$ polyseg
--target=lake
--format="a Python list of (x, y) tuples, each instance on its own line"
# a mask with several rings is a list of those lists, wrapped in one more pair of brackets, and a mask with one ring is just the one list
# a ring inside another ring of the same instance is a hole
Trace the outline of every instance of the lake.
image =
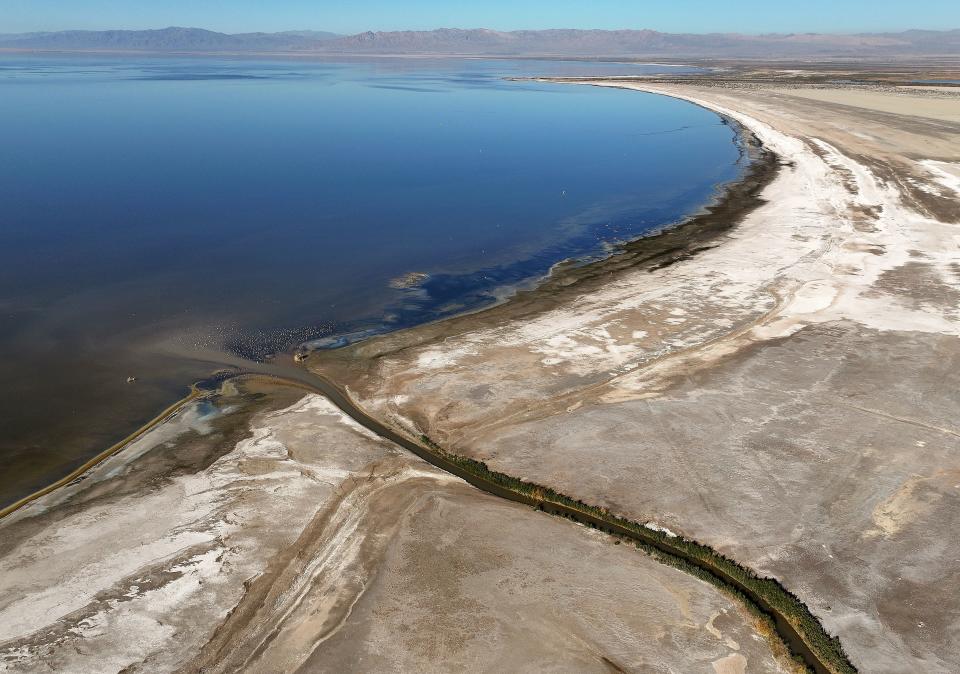
[(743, 169), (735, 132), (716, 115), (686, 102), (635, 92), (504, 79), (511, 76), (648, 74), (678, 69), (615, 63), (463, 59), (260, 60), (209, 58), (14, 56), (0, 56), (0, 346), (3, 350), (0, 431), (0, 505), (11, 502), (64, 473), (125, 435), (185, 393), (186, 385), (239, 358), (259, 359), (309, 340), (332, 344), (481, 307), (541, 277), (559, 260), (602, 256), (616, 244), (673, 223), (696, 211)]

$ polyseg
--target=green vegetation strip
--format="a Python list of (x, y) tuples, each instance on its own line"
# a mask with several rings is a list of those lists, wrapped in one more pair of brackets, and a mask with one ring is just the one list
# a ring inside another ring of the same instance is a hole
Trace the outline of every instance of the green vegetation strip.
[(633, 541), (660, 561), (707, 581), (737, 599), (780, 638), (799, 664), (819, 674), (849, 674), (857, 671), (846, 655), (838, 638), (829, 635), (807, 606), (774, 579), (758, 577), (756, 573), (706, 546), (679, 536), (675, 537), (612, 514), (606, 509), (590, 505), (549, 488), (492, 470), (485, 463), (449, 452), (423, 434), (416, 439), (368, 414), (342, 387), (317, 372), (301, 371), (296, 373), (284, 372), (284, 376), (266, 375), (291, 385), (322, 394), (356, 422), (380, 436), (410, 451), (433, 465), (462, 479), (485, 492), (579, 522)]
[[(473, 477), (514, 495), (516, 500), (536, 507), (547, 512), (571, 518), (612, 534), (628, 537), (660, 561), (692, 574), (718, 587), (737, 598), (754, 614), (777, 632), (791, 650), (797, 662), (815, 671), (845, 674), (857, 672), (848, 658), (838, 637), (829, 635), (806, 605), (774, 579), (759, 576), (751, 570), (704, 545), (680, 536), (669, 535), (610, 513), (607, 509), (591, 505), (564, 495), (548, 487), (529, 482), (492, 470), (484, 463), (446, 451), (423, 434), (419, 439), (437, 457), (455, 465)], [(784, 620), (790, 629), (785, 630)]]

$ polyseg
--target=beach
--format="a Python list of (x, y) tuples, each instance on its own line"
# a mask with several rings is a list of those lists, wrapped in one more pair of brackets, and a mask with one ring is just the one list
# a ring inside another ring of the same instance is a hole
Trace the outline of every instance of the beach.
[[(779, 583), (804, 604), (862, 672), (953, 671), (960, 659), (953, 631), (960, 608), (960, 578), (956, 573), (960, 450), (960, 223), (960, 99), (951, 92), (798, 85), (602, 78), (559, 81), (565, 86), (621, 87), (681, 98), (719, 113), (753, 136), (754, 172), (686, 226), (633, 244), (600, 263), (559, 269), (538, 288), (491, 309), (377, 337), (340, 350), (312, 352), (302, 365), (343, 387), (355, 405), (393, 431), (665, 533), (698, 542)], [(228, 379), (220, 390), (195, 400), (66, 486), (42, 496), (1, 520), (0, 667), (8, 669), (199, 671), (393, 671), (494, 663), (498, 669), (521, 669), (532, 661), (586, 671), (790, 671), (795, 668), (776, 639), (729, 593), (606, 534), (489, 496), (370, 433), (322, 396), (282, 384)], [(518, 662), (520, 647), (536, 651)]]

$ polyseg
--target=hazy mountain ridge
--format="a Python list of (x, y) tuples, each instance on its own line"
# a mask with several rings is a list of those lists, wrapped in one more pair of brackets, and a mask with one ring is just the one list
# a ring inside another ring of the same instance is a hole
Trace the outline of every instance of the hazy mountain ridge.
[(937, 31), (911, 30), (895, 33), (869, 33), (844, 35), (807, 33), (749, 35), (732, 33), (686, 34), (663, 33), (651, 30), (589, 30), (567, 29), (500, 31), (484, 29), (440, 29), (428, 31), (367, 32), (349, 36), (316, 31), (290, 31), (279, 33), (228, 34), (194, 28), (172, 28), (153, 30), (65, 31), (0, 36), (0, 48), (46, 50), (245, 52), (276, 51), (357, 54), (460, 54), (513, 56), (534, 55), (574, 56), (717, 57), (745, 58), (768, 57), (960, 55), (960, 30)]
[(487, 30), (440, 29), (432, 31), (369, 32), (333, 40), (322, 45), (319, 50), (367, 53), (463, 53), (516, 55), (541, 54), (588, 56), (613, 55), (660, 56), (777, 56), (941, 54), (960, 54), (960, 31), (907, 31), (902, 33), (845, 35), (801, 34), (748, 35), (738, 34), (675, 34), (646, 30), (625, 30), (611, 31), (566, 29), (502, 32)]
[(67, 31), (0, 35), (0, 47), (45, 50), (132, 50), (155, 51), (296, 51), (308, 49), (326, 40), (343, 37), (337, 34), (315, 31), (292, 31), (276, 33), (258, 33), (228, 34), (194, 28), (171, 27), (162, 29), (147, 30)]

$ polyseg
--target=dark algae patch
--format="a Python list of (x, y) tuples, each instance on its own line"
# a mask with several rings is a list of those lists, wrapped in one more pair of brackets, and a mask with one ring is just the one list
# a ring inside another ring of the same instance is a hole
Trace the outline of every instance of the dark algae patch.
[(370, 366), (376, 358), (399, 352), (408, 347), (469, 332), (480, 326), (491, 326), (514, 320), (523, 320), (564, 305), (579, 295), (601, 288), (621, 273), (636, 269), (645, 269), (651, 272), (694, 257), (699, 253), (719, 245), (725, 235), (733, 230), (745, 216), (764, 203), (760, 193), (776, 176), (781, 165), (781, 159), (763, 147), (759, 139), (735, 121), (727, 119), (726, 123), (736, 130), (743, 168), (740, 179), (724, 186), (713, 201), (696, 214), (659, 232), (638, 238), (618, 246), (612, 254), (604, 258), (584, 263), (568, 262), (557, 266), (552, 273), (532, 289), (518, 291), (505, 302), (472, 313), (459, 315), (353, 343), (324, 344), (313, 356), (324, 371), (330, 373), (359, 372)]

